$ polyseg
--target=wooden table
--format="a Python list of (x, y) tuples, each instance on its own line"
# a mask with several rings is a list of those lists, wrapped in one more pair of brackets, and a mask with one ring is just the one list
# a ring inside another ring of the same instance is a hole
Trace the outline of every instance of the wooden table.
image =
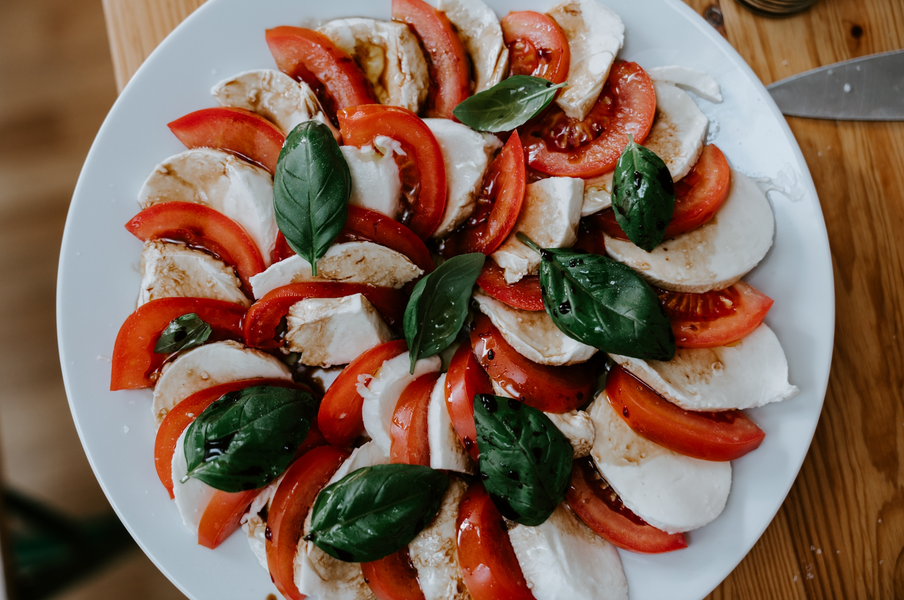
[[(816, 183), (826, 221), (833, 255), (837, 313), (833, 365), (824, 410), (812, 445), (799, 476), (781, 510), (753, 550), (710, 597), (721, 600), (891, 598), (904, 599), (904, 251), (904, 123), (866, 123), (789, 119)], [(904, 3), (900, 0), (824, 0), (802, 15), (780, 20), (755, 16), (731, 0), (685, 0), (723, 33), (766, 84), (818, 66), (868, 54), (904, 48)], [(204, 0), (103, 0), (118, 83), (121, 89), (151, 50)]]

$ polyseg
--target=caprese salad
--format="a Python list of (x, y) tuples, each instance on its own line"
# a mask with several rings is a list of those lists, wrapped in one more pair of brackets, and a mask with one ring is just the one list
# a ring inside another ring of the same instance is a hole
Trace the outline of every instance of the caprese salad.
[(217, 104), (173, 120), (168, 127), (188, 149), (156, 165), (137, 196), (141, 210), (125, 227), (143, 243), (138, 308), (123, 322), (114, 347), (111, 390), (151, 388), (156, 471), (196, 542), (212, 550), (239, 529), (285, 598), (535, 600), (628, 598), (627, 583), (616, 548), (641, 553), (677, 552), (688, 546), (684, 533), (715, 520), (724, 509), (731, 486), (731, 461), (756, 449), (766, 434), (741, 411), (794, 396), (782, 347), (763, 319), (774, 301), (741, 279), (763, 259), (774, 241), (774, 214), (763, 192), (707, 140), (708, 120), (696, 102), (722, 102), (719, 84), (707, 74), (680, 66), (648, 68), (617, 58), (627, 32), (619, 16), (596, 0), (567, 0), (546, 12), (514, 11), (500, 19), (480, 0), (391, 0), (392, 20), (345, 17), (307, 28), (280, 26), (263, 33), (277, 67), (239, 73), (212, 88)]

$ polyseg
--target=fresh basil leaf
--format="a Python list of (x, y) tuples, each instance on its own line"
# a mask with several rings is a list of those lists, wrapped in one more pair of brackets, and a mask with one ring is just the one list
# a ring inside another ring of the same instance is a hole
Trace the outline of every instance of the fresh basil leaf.
[(489, 89), (469, 97), (454, 108), (453, 114), (459, 121), (478, 131), (499, 132), (511, 131), (527, 122), (548, 106), (554, 98), (558, 89), (566, 86), (567, 82), (556, 84), (542, 78), (525, 75), (515, 75), (504, 80)]
[(304, 537), (333, 557), (348, 562), (368, 562), (380, 559), (401, 549), (414, 539), (439, 511), (444, 493), (450, 484), (447, 475), (425, 466), (401, 464), (387, 464), (361, 468), (325, 488), (317, 497), (313, 509), (310, 533)]
[(212, 327), (195, 313), (188, 313), (172, 320), (163, 331), (154, 349), (154, 353), (167, 354), (192, 348), (201, 345), (208, 339), (212, 332)]
[(349, 168), (330, 129), (324, 124), (314, 121), (307, 121), (296, 126), (288, 136), (280, 154), (274, 176), (274, 205), (277, 224), (292, 249), (311, 264), (313, 276), (317, 274), (317, 262), (326, 252), (347, 222), (348, 203), (351, 192), (351, 178)]
[(415, 285), (404, 314), (403, 325), (411, 362), (410, 371), (413, 375), (416, 360), (437, 354), (450, 345), (463, 325), (468, 311), (468, 301), (486, 258), (483, 253), (472, 253), (454, 257), (444, 262)]
[(661, 306), (654, 290), (631, 268), (606, 257), (564, 249), (541, 249), (520, 231), (517, 238), (541, 254), (540, 281), (545, 309), (559, 329), (572, 338), (606, 352), (644, 359), (669, 360), (675, 355), (675, 341), (670, 322)]
[(214, 402), (191, 423), (184, 438), (184, 448), (188, 471), (184, 481), (191, 477), (198, 479), (217, 489), (228, 492), (236, 492), (260, 488), (270, 483), (288, 467), (317, 414), (317, 405), (311, 393), (296, 389), (273, 386), (255, 386), (226, 394)]
[(612, 204), (617, 222), (628, 237), (633, 243), (648, 252), (652, 251), (663, 239), (665, 231), (672, 217), (675, 201), (674, 183), (667, 167), (663, 160), (652, 151), (636, 143), (633, 136), (629, 136), (629, 143), (618, 160), (613, 178)]
[(482, 394), (475, 397), (474, 416), (480, 454), (478, 462), (481, 479), (498, 509), (506, 518), (525, 525), (536, 526), (546, 521), (565, 496), (569, 484), (573, 454), (573, 448), (561, 432), (543, 412), (514, 399)]

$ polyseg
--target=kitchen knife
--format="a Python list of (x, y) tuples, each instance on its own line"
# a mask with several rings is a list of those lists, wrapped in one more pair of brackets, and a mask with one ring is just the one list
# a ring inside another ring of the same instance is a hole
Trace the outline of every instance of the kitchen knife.
[(859, 58), (837, 63), (802, 73), (771, 84), (767, 88), (784, 115), (837, 120), (892, 121), (904, 120), (904, 49)]

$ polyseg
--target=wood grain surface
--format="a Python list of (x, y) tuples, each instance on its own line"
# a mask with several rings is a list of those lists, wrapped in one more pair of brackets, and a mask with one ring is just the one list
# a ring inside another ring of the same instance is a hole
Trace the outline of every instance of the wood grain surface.
[[(742, 563), (709, 597), (716, 600), (904, 598), (904, 302), (904, 123), (853, 123), (788, 118), (815, 180), (826, 221), (833, 257), (836, 292), (835, 350), (826, 402), (814, 440), (796, 483), (772, 524)], [(755, 16), (732, 0), (685, 0), (723, 33), (765, 83), (830, 63), (882, 51), (904, 48), (904, 3), (900, 0), (823, 0), (803, 14), (781, 20)], [(117, 80), (121, 88), (155, 45), (203, 0), (104, 0)]]

